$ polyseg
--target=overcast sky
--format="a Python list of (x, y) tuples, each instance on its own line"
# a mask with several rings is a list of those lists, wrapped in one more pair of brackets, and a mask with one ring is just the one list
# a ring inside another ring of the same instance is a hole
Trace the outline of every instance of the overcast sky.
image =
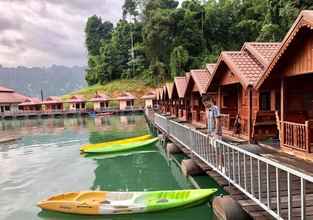
[(124, 0), (0, 0), (0, 64), (4, 66), (16, 66), (20, 65), (29, 66), (49, 66), (53, 64), (72, 66), (75, 65), (86, 65), (86, 50), (84, 44), (84, 29), (87, 18), (94, 14), (100, 15), (104, 20), (108, 20), (115, 22), (121, 18), (121, 8)]

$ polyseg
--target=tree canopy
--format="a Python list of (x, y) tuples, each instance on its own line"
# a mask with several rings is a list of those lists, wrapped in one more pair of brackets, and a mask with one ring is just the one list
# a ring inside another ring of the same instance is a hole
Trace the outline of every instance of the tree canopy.
[(216, 62), (218, 56), (222, 50), (238, 50), (245, 41), (281, 41), (301, 9), (313, 9), (313, 2), (309, 0), (210, 0), (206, 1), (200, 0), (185, 0), (180, 3), (174, 0), (125, 0), (121, 13), (123, 17), (115, 26), (109, 21), (104, 21), (96, 15), (90, 17), (87, 22), (85, 30), (86, 36), (86, 45), (88, 52), (88, 67), (86, 71), (86, 79), (89, 84), (105, 83), (111, 80), (123, 78), (142, 78), (148, 83), (156, 84), (182, 74), (190, 69), (203, 67), (207, 62)]

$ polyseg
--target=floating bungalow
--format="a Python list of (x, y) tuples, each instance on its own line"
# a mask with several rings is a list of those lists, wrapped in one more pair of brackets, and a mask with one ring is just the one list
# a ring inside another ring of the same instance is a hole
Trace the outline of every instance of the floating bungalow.
[(19, 109), (19, 104), (25, 101), (26, 98), (27, 100), (27, 97), (23, 95), (18, 93), (12, 89), (0, 86), (0, 113), (8, 113), (17, 112)]
[(221, 114), (221, 119), (224, 135), (236, 135), (242, 138), (250, 141), (255, 140), (260, 140), (275, 136), (277, 130), (274, 110), (268, 101), (270, 94), (265, 91), (258, 91), (255, 86), (259, 78), (262, 74), (279, 47), (281, 43), (245, 43), (240, 51), (223, 51), (219, 58), (211, 78), (206, 92), (217, 92), (217, 104), (220, 108)]
[(93, 103), (93, 109), (96, 110), (103, 110), (108, 108), (109, 106), (109, 102), (111, 99), (110, 97), (105, 94), (99, 93), (97, 92), (94, 96), (94, 97), (89, 101)]
[(186, 96), (187, 101), (189, 108), (187, 111), (187, 120), (191, 120), (192, 124), (202, 126), (206, 126), (207, 123), (206, 114), (205, 108), (201, 100), (203, 95), (206, 94), (206, 90), (210, 79), (211, 78), (211, 74), (208, 69), (198, 69), (196, 70), (191, 70), (190, 75), (188, 82), (185, 96)]
[(78, 111), (87, 109), (86, 108), (86, 102), (85, 98), (81, 95), (75, 95), (71, 96), (66, 102), (69, 103), (69, 110), (73, 110)]
[(149, 92), (140, 98), (143, 99), (145, 102), (145, 108), (152, 108), (154, 107), (156, 103), (157, 96), (156, 92), (157, 94), (158, 92), (151, 91)]
[(175, 77), (174, 82), (174, 92), (173, 96), (177, 99), (176, 103), (176, 108), (178, 108), (177, 115), (178, 118), (183, 121), (187, 121), (187, 116), (188, 106), (186, 98), (185, 100), (185, 95), (187, 87), (188, 80), (186, 76), (181, 76), (183, 77)]
[(42, 109), (42, 103), (40, 99), (34, 97), (30, 97), (26, 99), (25, 98), (24, 102), (23, 102), (18, 105), (19, 109), (19, 110), (24, 111), (41, 111)]
[(63, 111), (64, 109), (63, 101), (58, 97), (56, 96), (50, 96), (48, 97), (42, 102), (43, 106), (43, 110), (46, 111)]
[(175, 115), (174, 109), (175, 101), (172, 96), (173, 94), (173, 90), (174, 86), (172, 85), (175, 85), (171, 82), (167, 83), (166, 84), (164, 90), (165, 88), (165, 92), (166, 96), (165, 94), (167, 105), (167, 113), (173, 116)]
[(132, 109), (134, 106), (135, 95), (134, 97), (131, 93), (127, 92), (124, 92), (120, 94), (120, 96), (115, 99), (118, 101), (119, 101), (119, 109), (121, 110)]
[(262, 91), (260, 101), (261, 109), (270, 110), (273, 118), (276, 111), (276, 119), (280, 140), (280, 144), (282, 148), (291, 152), (305, 156), (310, 156), (312, 152), (313, 140), (313, 29), (313, 11), (302, 11), (281, 43), (256, 84), (256, 89)]

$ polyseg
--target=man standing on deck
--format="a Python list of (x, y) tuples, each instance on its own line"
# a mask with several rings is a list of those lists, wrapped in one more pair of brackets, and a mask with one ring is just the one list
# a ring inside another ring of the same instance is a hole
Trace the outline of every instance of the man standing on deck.
[(220, 139), (222, 135), (222, 131), (220, 123), (220, 111), (218, 106), (216, 106), (212, 97), (207, 95), (205, 95), (202, 97), (202, 101), (204, 105), (208, 110), (207, 118), (208, 120), (208, 125), (207, 123), (208, 129), (208, 134), (218, 139)]
[[(222, 136), (222, 130), (220, 120), (220, 110), (218, 106), (215, 103), (212, 97), (207, 95), (202, 96), (202, 101), (204, 105), (208, 110), (207, 118), (208, 122), (207, 127), (208, 125), (208, 135), (212, 137), (210, 139), (210, 143), (214, 148), (215, 153), (217, 156), (221, 149), (218, 149), (216, 140), (221, 140)], [(219, 167), (220, 171), (225, 172), (224, 159), (221, 153), (218, 159)]]

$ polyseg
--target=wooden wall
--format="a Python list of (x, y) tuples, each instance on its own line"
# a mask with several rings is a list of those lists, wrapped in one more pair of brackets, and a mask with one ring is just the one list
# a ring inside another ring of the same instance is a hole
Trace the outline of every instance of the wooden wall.
[(302, 30), (298, 37), (295, 40), (287, 51), (283, 56), (283, 65), (282, 71), (285, 76), (291, 76), (300, 75), (313, 72), (313, 31), (307, 30)]

